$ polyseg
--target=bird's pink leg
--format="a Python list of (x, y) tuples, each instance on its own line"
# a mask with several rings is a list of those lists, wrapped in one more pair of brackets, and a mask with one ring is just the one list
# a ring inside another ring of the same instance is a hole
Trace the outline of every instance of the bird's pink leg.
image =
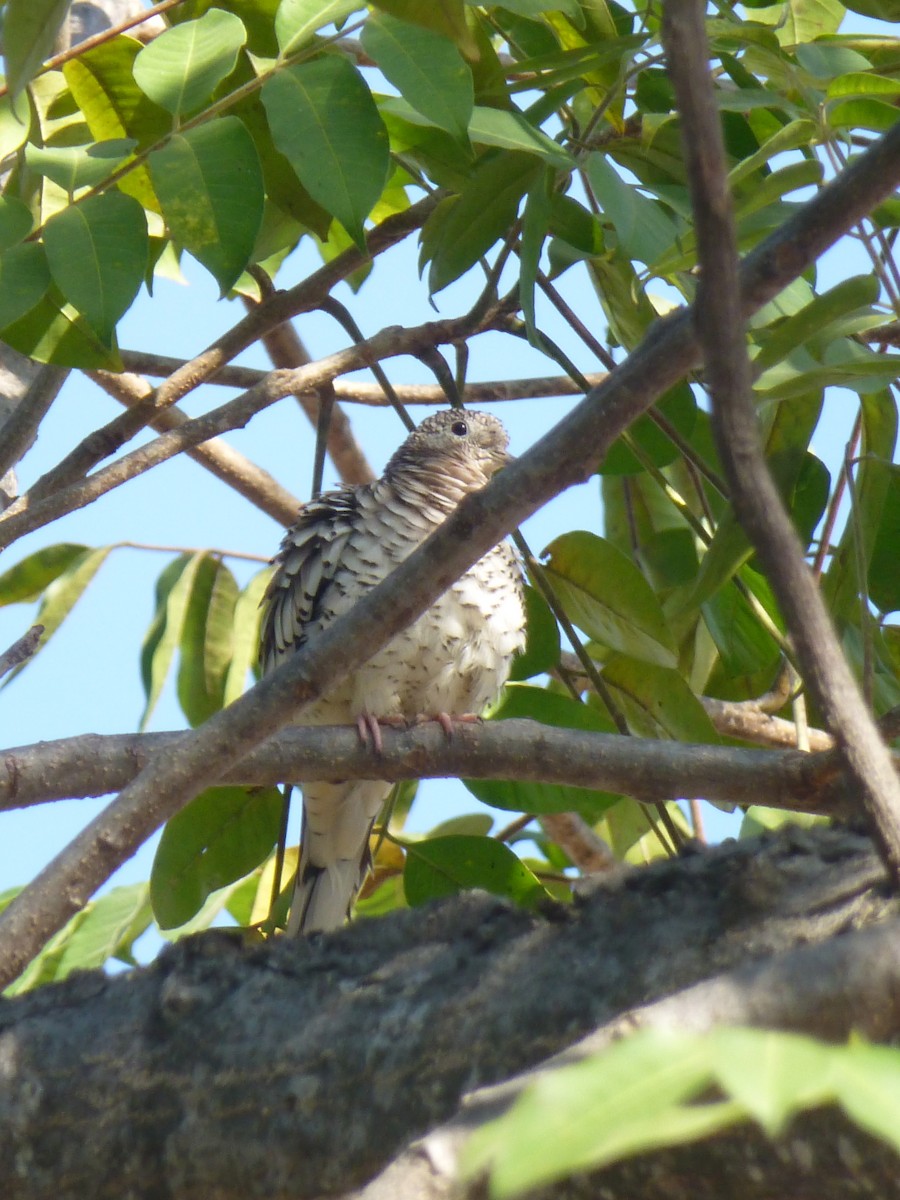
[(391, 716), (383, 717), (377, 717), (365, 710), (357, 718), (356, 725), (362, 744), (367, 747), (371, 744), (376, 754), (382, 754), (384, 749), (380, 726), (384, 725), (396, 728), (407, 728), (407, 723), (404, 718)]

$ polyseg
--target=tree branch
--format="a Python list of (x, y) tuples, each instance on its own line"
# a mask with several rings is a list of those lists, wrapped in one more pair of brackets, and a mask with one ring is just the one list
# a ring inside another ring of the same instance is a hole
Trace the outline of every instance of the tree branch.
[[(343, 484), (348, 485), (368, 483), (376, 477), (353, 433), (348, 418), (339, 405), (334, 404), (329, 415), (327, 450)], [(262, 340), (274, 366), (279, 369), (288, 369), (308, 365), (313, 361), (292, 324), (286, 322), (263, 335)], [(317, 428), (321, 400), (319, 395), (308, 392), (295, 392), (296, 397), (313, 427)], [(328, 386), (336, 398), (337, 390), (332, 381)]]
[(889, 753), (878, 732), (845, 659), (829, 615), (804, 556), (797, 534), (766, 464), (752, 394), (752, 373), (747, 352), (736, 240), (720, 119), (709, 72), (704, 0), (665, 5), (662, 32), (670, 75), (682, 115), (683, 142), (696, 227), (700, 273), (694, 313), (713, 403), (712, 421), (718, 449), (731, 487), (735, 511), (762, 562), (789, 629), (806, 678), (841, 749), (894, 881), (900, 883), (900, 786)]
[[(508, 1110), (522, 1093), (552, 1071), (601, 1053), (621, 1038), (649, 1028), (700, 1034), (724, 1025), (793, 1031), (837, 1042), (859, 1034), (876, 1041), (891, 1039), (900, 1023), (900, 921), (896, 917), (875, 927), (849, 933), (828, 942), (800, 946), (762, 961), (742, 964), (648, 1005), (629, 1009), (544, 1063), (497, 1086), (485, 1088), (464, 1097), (457, 1117), (410, 1147), (359, 1195), (359, 1200), (374, 1200), (387, 1178), (398, 1179), (415, 1170), (416, 1161), (424, 1157), (431, 1163), (433, 1181), (450, 1187), (459, 1199), (483, 1197), (483, 1185), (477, 1181), (461, 1189), (460, 1161), (472, 1132)], [(640, 1173), (656, 1175), (657, 1186), (640, 1188), (641, 1197), (670, 1196), (660, 1178), (668, 1174), (667, 1165), (678, 1152), (656, 1151)], [(623, 1174), (628, 1177), (628, 1168), (617, 1167), (591, 1174), (592, 1194), (618, 1196)], [(705, 1142), (697, 1146), (704, 1176), (712, 1167)], [(753, 1195), (771, 1195), (771, 1183), (753, 1179)], [(865, 871), (850, 888), (876, 883), (877, 872)], [(779, 1174), (776, 1188), (786, 1195), (784, 1165), (774, 1154)], [(418, 1200), (445, 1194), (434, 1187), (421, 1192)], [(759, 1155), (759, 1134), (751, 1135), (751, 1145)]]
[[(293, 524), (301, 502), (272, 476), (227, 443), (217, 438), (213, 438), (185, 452), (196, 462), (283, 525)], [(153, 391), (145, 381), (133, 375), (97, 371), (87, 373), (105, 391), (125, 406), (140, 405)], [(151, 427), (161, 432), (182, 428), (190, 419), (176, 407), (172, 406), (157, 414), (150, 422)]]
[(33, 442), (40, 424), (59, 392), (69, 373), (68, 369), (49, 365), (41, 365), (13, 410), (0, 429), (0, 479), (16, 465)]
[[(0, 550), (25, 535), (91, 503), (122, 484), (182, 452), (188, 451), (224, 432), (245, 426), (252, 416), (294, 392), (312, 390), (333, 379), (335, 375), (359, 369), (372, 360), (414, 353), (423, 346), (452, 341), (489, 327), (489, 322), (464, 316), (408, 329), (389, 327), (359, 345), (349, 347), (308, 366), (270, 372), (255, 387), (210, 412), (180, 425), (90, 476), (36, 500), (26, 493), (0, 514)], [(38, 482), (42, 494), (50, 481), (62, 482), (69, 458)], [(131, 420), (129, 437), (146, 424), (139, 406), (122, 415)]]
[[(475, 382), (466, 381), (462, 396), (465, 404), (503, 402), (523, 399), (582, 395), (583, 391), (569, 376), (552, 376), (522, 379)], [(128, 370), (154, 377), (164, 377), (184, 366), (186, 360), (140, 351), (122, 350), (120, 354)], [(336, 381), (334, 385), (335, 395), (341, 402), (387, 408), (389, 404), (380, 385), (356, 381), (344, 383)], [(405, 406), (445, 406), (447, 401), (446, 392), (436, 384), (393, 384), (394, 391)], [(263, 381), (269, 373), (258, 369), (226, 364), (205, 382), (211, 384), (248, 389)], [(585, 378), (591, 387), (596, 387), (607, 378), (608, 372), (586, 373)]]
[(25, 634), (0, 654), (0, 678), (23, 663), (35, 653), (41, 636), (44, 632), (44, 625), (36, 624), (29, 629)]
[(357, 269), (402, 240), (423, 224), (443, 196), (435, 191), (399, 213), (393, 214), (367, 233), (365, 254), (353, 245), (291, 289), (274, 292), (199, 355), (178, 370), (161, 385), (156, 400), (157, 406), (166, 407), (193, 390), (238, 354), (271, 330), (301, 314), (315, 309), (334, 287)]
[[(448, 741), (439, 725), (428, 723), (403, 731), (383, 730), (384, 752), (381, 756), (362, 744), (353, 726), (292, 727), (269, 739), (232, 767), (215, 773), (210, 781), (263, 787), (292, 779), (378, 778), (393, 781), (414, 778), (455, 777), (538, 781), (622, 793), (650, 803), (674, 796), (835, 815), (852, 813), (853, 805), (833, 751), (814, 755), (796, 751), (770, 751), (709, 745), (694, 745), (556, 728), (521, 718), (480, 724), (459, 723)], [(88, 734), (0, 751), (0, 812), (61, 799), (100, 796), (125, 787), (153, 760), (177, 753), (185, 734), (173, 733), (102, 735)]]
[[(563, 489), (589, 477), (616, 437), (661, 394), (697, 363), (699, 352), (690, 309), (655, 324), (640, 347), (530, 450), (497, 475), (483, 491), (470, 496), (420, 548), (315, 641), (267, 677), (250, 692), (183, 739), (173, 753), (158, 757), (0, 914), (0, 981), (11, 981), (45, 942), (134, 849), (212, 780), (298, 714), (336, 680), (376, 653), (508, 532)], [(900, 177), (900, 127), (898, 123), (745, 259), (742, 277), (745, 308), (749, 313), (768, 301), (872, 207), (889, 195)], [(222, 363), (214, 357), (203, 364), (210, 374)]]
[[(167, 1195), (171, 1200), (290, 1200), (345, 1193), (372, 1178), (412, 1140), (469, 1111), (475, 1123), (506, 1095), (502, 1086), (576, 1043), (575, 1053), (602, 1042), (632, 1020), (700, 1029), (725, 1021), (772, 1023), (841, 1037), (861, 1027), (870, 1037), (894, 1038), (900, 1030), (898, 900), (884, 897), (884, 872), (868, 840), (841, 831), (786, 831), (777, 837), (730, 844), (600, 881), (573, 907), (526, 913), (483, 893), (471, 893), (301, 942), (275, 937), (264, 945), (219, 931), (172, 946), (148, 968), (113, 977), (81, 972), (57, 986), (0, 1002), (0, 1192), (5, 1200), (111, 1200), (122, 1195)], [(610, 1191), (612, 1199), (670, 1200), (682, 1194), (740, 1200), (787, 1194), (773, 1185), (773, 1169), (785, 1174), (783, 1149), (754, 1134), (753, 1172), (735, 1170), (722, 1181), (709, 1142), (697, 1147), (693, 1172), (682, 1191), (667, 1186), (671, 1176), (652, 1177), (643, 1188)], [(865, 1194), (896, 1197), (896, 1156), (841, 1126), (844, 1153), (858, 1153), (856, 1176), (871, 1185)], [(833, 1175), (826, 1136), (807, 1155), (792, 1196), (847, 1197), (847, 1168)], [(603, 1195), (593, 1175), (579, 1190), (551, 1194), (583, 1197)], [(895, 1190), (878, 1190), (885, 1162)], [(435, 1162), (442, 1148), (436, 1135), (425, 1138)]]

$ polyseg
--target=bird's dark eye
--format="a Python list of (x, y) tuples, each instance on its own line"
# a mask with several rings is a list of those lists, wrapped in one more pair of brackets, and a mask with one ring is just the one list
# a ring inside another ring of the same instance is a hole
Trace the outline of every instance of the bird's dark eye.
[(464, 437), (468, 432), (468, 427), (465, 421), (455, 421), (451, 427), (451, 431), (455, 436)]

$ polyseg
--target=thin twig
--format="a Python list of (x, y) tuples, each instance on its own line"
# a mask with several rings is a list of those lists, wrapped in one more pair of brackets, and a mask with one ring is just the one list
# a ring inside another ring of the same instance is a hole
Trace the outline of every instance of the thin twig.
[(0, 654), (0, 679), (16, 667), (20, 665), (33, 655), (37, 649), (41, 637), (44, 632), (44, 625), (36, 624), (29, 629), (25, 634)]
[[(477, 382), (467, 381), (460, 391), (465, 404), (506, 402), (524, 399), (583, 395), (583, 389), (567, 376), (546, 376), (534, 378)], [(120, 354), (127, 370), (155, 377), (165, 377), (186, 366), (186, 360), (140, 351), (122, 350)], [(371, 407), (388, 407), (389, 403), (381, 386), (358, 381), (343, 382), (335, 381), (335, 396), (343, 403), (353, 403)], [(392, 384), (393, 391), (405, 406), (439, 406), (447, 402), (444, 389), (432, 384)], [(269, 373), (258, 369), (226, 364), (207, 380), (208, 384), (248, 389), (263, 381)], [(608, 372), (594, 372), (583, 375), (590, 388), (598, 386), (608, 377)], [(301, 362), (277, 362), (278, 367), (303, 365), (311, 360), (307, 354)], [(281, 333), (282, 326), (274, 333)]]

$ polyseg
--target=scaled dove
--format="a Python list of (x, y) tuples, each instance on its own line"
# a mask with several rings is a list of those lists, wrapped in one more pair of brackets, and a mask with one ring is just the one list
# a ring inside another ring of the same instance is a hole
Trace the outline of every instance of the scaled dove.
[[(382, 477), (374, 483), (327, 492), (305, 505), (283, 539), (265, 600), (261, 639), (261, 667), (267, 673), (307, 643), (410, 554), (449, 515), (467, 493), (478, 490), (508, 461), (506, 431), (497, 419), (484, 413), (447, 410), (430, 415), (411, 433), (389, 461)], [(356, 723), (362, 737), (380, 747), (379, 720), (438, 718), (450, 732), (450, 716), (479, 713), (505, 683), (513, 656), (523, 647), (525, 622), (520, 574), (510, 545), (502, 542), (459, 578), (422, 616), (359, 669), (302, 712), (302, 723), (313, 725)], [(344, 923), (369, 866), (369, 834), (392, 785), (381, 780), (304, 783), (301, 854), (287, 932), (331, 930)]]

